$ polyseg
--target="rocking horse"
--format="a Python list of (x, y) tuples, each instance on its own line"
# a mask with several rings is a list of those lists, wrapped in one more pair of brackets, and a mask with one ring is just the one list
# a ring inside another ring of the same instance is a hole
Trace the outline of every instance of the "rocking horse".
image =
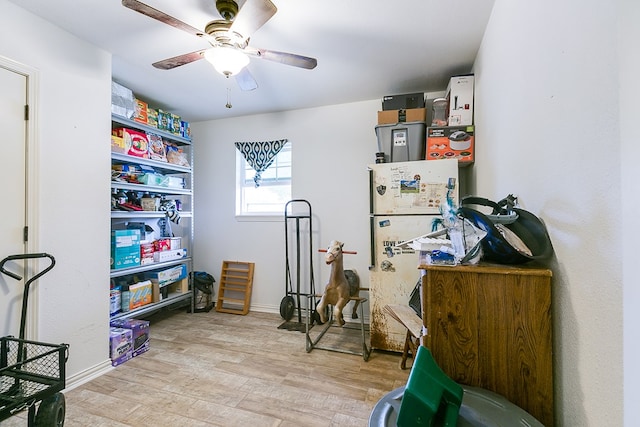
[[(333, 313), (335, 318), (341, 327), (345, 324), (342, 312), (347, 303), (351, 300), (351, 297), (356, 297), (361, 289), (359, 286), (359, 278), (355, 270), (344, 270), (343, 263), (343, 253), (349, 253), (354, 254), (357, 252), (349, 251), (343, 251), (344, 243), (335, 240), (334, 239), (326, 250), (325, 263), (332, 266), (329, 281), (319, 302), (316, 309), (318, 323), (322, 324), (327, 321), (327, 312), (326, 308), (330, 305), (334, 306)], [(354, 306), (352, 312), (352, 319), (358, 319), (357, 310), (360, 300), (354, 298)]]

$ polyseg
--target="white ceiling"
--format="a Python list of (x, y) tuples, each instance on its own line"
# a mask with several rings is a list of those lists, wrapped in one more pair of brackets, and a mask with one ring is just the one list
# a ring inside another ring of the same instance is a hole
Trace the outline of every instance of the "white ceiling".
[[(274, 17), (251, 36), (250, 46), (293, 53), (317, 58), (318, 66), (311, 71), (254, 58), (248, 67), (258, 84), (255, 91), (241, 92), (235, 81), (218, 74), (207, 61), (199, 61), (166, 71), (151, 67), (153, 62), (208, 47), (206, 41), (126, 8), (117, 0), (9, 0), (17, 5), (113, 54), (113, 79), (131, 88), (140, 97), (156, 107), (165, 108), (192, 121), (197, 121), (376, 99), (385, 95), (445, 90), (450, 75), (470, 72), (495, 0), (272, 0), (279, 10)], [(203, 29), (207, 22), (220, 18), (215, 7), (215, 0), (142, 0), (147, 4), (199, 29)], [(225, 108), (228, 94), (233, 108)]]

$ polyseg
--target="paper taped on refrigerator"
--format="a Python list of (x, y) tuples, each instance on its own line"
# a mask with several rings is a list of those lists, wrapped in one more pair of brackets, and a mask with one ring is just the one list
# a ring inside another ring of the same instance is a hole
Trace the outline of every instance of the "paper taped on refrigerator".
[[(376, 164), (368, 166), (372, 172), (371, 192), (372, 214), (382, 215), (387, 214), (440, 214), (439, 205), (446, 202), (447, 190), (448, 186), (454, 186), (458, 183), (450, 181), (458, 178), (458, 162), (454, 159), (438, 161), (418, 161)], [(457, 192), (454, 192), (454, 202), (457, 203)]]

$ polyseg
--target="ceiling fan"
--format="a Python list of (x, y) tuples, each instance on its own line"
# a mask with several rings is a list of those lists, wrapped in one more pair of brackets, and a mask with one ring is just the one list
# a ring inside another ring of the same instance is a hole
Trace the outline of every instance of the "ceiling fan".
[(316, 67), (317, 59), (295, 54), (257, 48), (249, 46), (249, 36), (263, 26), (277, 11), (276, 6), (269, 0), (247, 0), (240, 10), (235, 0), (216, 0), (216, 8), (223, 19), (214, 20), (208, 23), (203, 31), (193, 27), (165, 13), (137, 0), (122, 0), (122, 5), (130, 9), (186, 32), (207, 40), (211, 44), (210, 48), (200, 50), (159, 61), (152, 64), (156, 68), (166, 70), (172, 69), (205, 58), (210, 62), (216, 70), (227, 77), (234, 76), (240, 88), (245, 91), (257, 88), (257, 83), (246, 67), (250, 56), (306, 69), (312, 69)]

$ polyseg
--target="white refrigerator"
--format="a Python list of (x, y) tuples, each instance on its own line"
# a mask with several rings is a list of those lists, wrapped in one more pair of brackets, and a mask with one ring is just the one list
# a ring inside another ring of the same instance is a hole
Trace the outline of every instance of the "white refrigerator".
[(407, 331), (400, 323), (385, 312), (384, 306), (388, 304), (397, 304), (408, 305), (410, 296), (420, 278), (419, 255), (414, 249), (394, 247), (399, 243), (429, 233), (435, 218), (441, 218), (440, 205), (445, 203), (449, 186), (453, 187), (451, 194), (454, 203), (458, 206), (458, 159), (444, 159), (440, 160), (399, 162), (369, 165), (370, 181), (370, 223), (371, 243), (370, 280), (369, 287), (371, 346), (376, 349), (399, 352), (403, 351)]

